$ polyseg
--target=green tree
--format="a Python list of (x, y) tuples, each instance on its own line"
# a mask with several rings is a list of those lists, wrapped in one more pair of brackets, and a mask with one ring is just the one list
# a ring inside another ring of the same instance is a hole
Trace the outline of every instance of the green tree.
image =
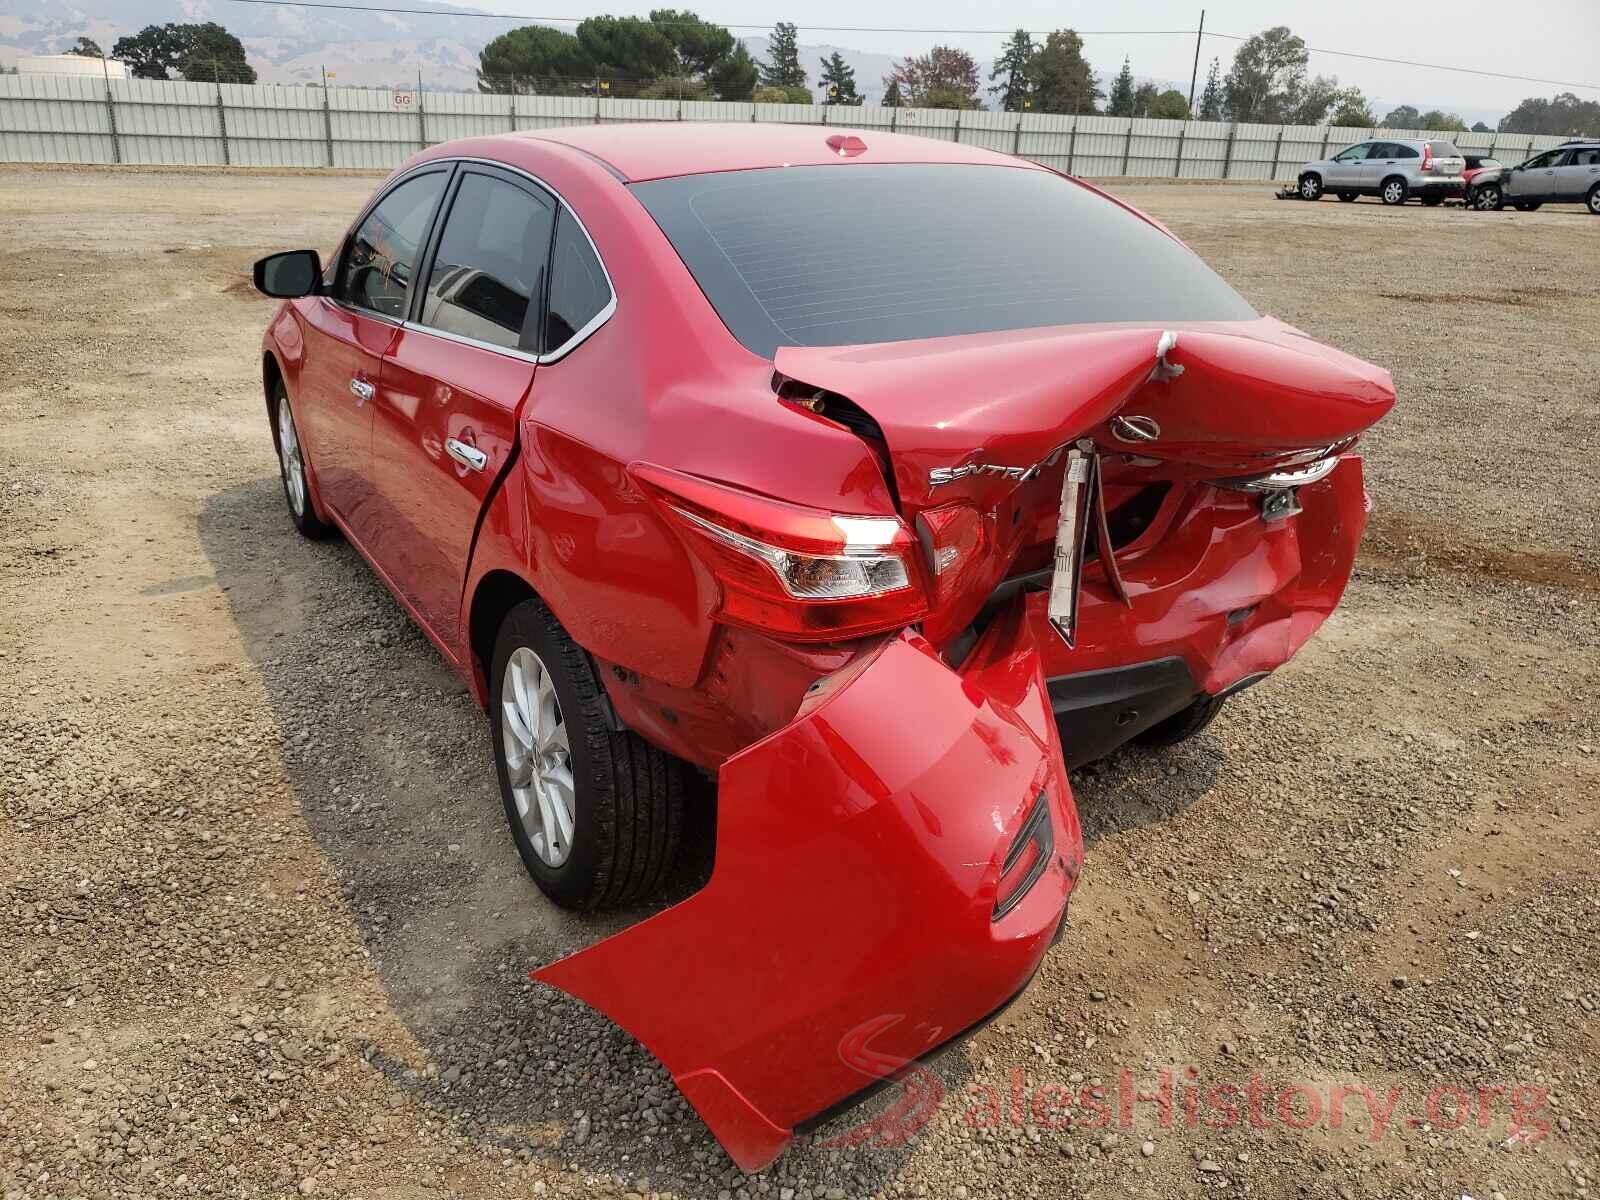
[(663, 77), (638, 89), (637, 98), (648, 99), (712, 100), (711, 88), (706, 81), (686, 75), (677, 75), (669, 77)]
[(1005, 44), (1000, 55), (995, 61), (989, 77), (992, 83), (998, 80), (998, 84), (989, 88), (989, 92), (999, 96), (1001, 111), (1020, 112), (1027, 106), (1033, 86), (1034, 63), (1039, 50), (1028, 31), (1017, 29)]
[(881, 106), (895, 108), (905, 106), (898, 79), (891, 76), (885, 79), (886, 85)]
[(1213, 58), (1210, 64), (1206, 81), (1200, 102), (1199, 119), (1207, 121), (1220, 121), (1224, 119), (1224, 100), (1225, 96), (1218, 58)]
[(1480, 120), (1474, 123), (1471, 128), (1471, 132), (1478, 133), (1489, 132), (1493, 132), (1489, 126)]
[(770, 61), (758, 63), (760, 82), (768, 87), (806, 87), (807, 75), (799, 60), (797, 29), (793, 23), (777, 22), (769, 39), (768, 52)]
[(1159, 93), (1154, 83), (1146, 82), (1138, 86), (1135, 90), (1133, 98), (1133, 116), (1144, 118), (1150, 115), (1149, 110)]
[(864, 101), (856, 89), (854, 69), (849, 66), (838, 51), (834, 51), (828, 58), (819, 60), (822, 68), (820, 79), (823, 105), (858, 106)]
[(786, 86), (767, 85), (757, 87), (754, 91), (752, 98), (756, 103), (788, 103), (811, 104), (814, 99), (809, 89), (802, 86)]
[(748, 101), (756, 87), (758, 75), (757, 66), (743, 43), (736, 43), (732, 52), (709, 71), (707, 78), (717, 99), (727, 101)]
[(1049, 34), (1033, 61), (1034, 99), (1037, 110), (1050, 113), (1093, 114), (1098, 111), (1096, 101), (1103, 96), (1096, 77), (1083, 56), (1083, 41), (1073, 30), (1058, 30)]
[(1288, 124), (1301, 125), (1318, 125), (1323, 123), (1327, 117), (1330, 109), (1336, 105), (1341, 94), (1336, 77), (1319, 75), (1303, 83), (1298, 92), (1291, 97), (1284, 119)]
[(1418, 128), (1423, 130), (1445, 132), (1466, 132), (1467, 126), (1458, 114), (1434, 110), (1430, 110), (1420, 115)]
[(1560, 136), (1600, 136), (1600, 101), (1579, 99), (1574, 93), (1564, 92), (1550, 99), (1530, 98), (1524, 100), (1499, 122), (1499, 131), (1536, 134), (1552, 134)]
[(649, 22), (659, 30), (676, 52), (679, 74), (706, 79), (717, 67), (734, 53), (736, 43), (732, 34), (724, 27), (702, 20), (692, 10), (656, 9), (649, 12)]
[(479, 52), (478, 89), (485, 93), (558, 94), (580, 94), (595, 77), (595, 66), (574, 35), (548, 26), (532, 25), (511, 30), (493, 39)]
[(105, 57), (97, 41), (85, 36), (79, 36), (72, 47), (65, 52), (67, 55), (95, 58)]
[(974, 109), (982, 107), (978, 97), (979, 81), (977, 64), (968, 52), (950, 46), (936, 45), (925, 55), (909, 57), (897, 64), (891, 78), (898, 82), (910, 105), (916, 107)]
[(1145, 115), (1151, 118), (1159, 119), (1190, 120), (1190, 110), (1185, 96), (1175, 89), (1169, 89), (1156, 95), (1150, 100)]
[(1135, 115), (1135, 87), (1129, 59), (1125, 57), (1122, 67), (1111, 87), (1107, 104), (1107, 115), (1121, 117), (1131, 117)]
[(1303, 93), (1309, 55), (1304, 42), (1285, 26), (1277, 26), (1248, 38), (1240, 45), (1223, 85), (1225, 115), (1229, 120), (1266, 123), (1293, 123)]
[(1367, 128), (1375, 127), (1376, 121), (1369, 103), (1359, 88), (1351, 87), (1340, 92), (1333, 105), (1333, 111), (1329, 121), (1332, 126)]
[(1415, 107), (1407, 105), (1400, 105), (1388, 112), (1382, 119), (1379, 127), (1390, 129), (1413, 129), (1420, 128), (1420, 113)]
[(591, 64), (596, 78), (610, 83), (610, 95), (630, 96), (662, 77), (677, 76), (679, 62), (676, 49), (659, 27), (647, 20), (635, 17), (598, 16), (586, 19), (576, 27), (575, 35), (580, 48)]
[(200, 24), (171, 24), (146, 26), (139, 34), (122, 37), (113, 45), (111, 57), (126, 63), (135, 78), (168, 79), (175, 70), (186, 80), (252, 83), (256, 81), (256, 72), (248, 64), (242, 43), (222, 26), (212, 22)]

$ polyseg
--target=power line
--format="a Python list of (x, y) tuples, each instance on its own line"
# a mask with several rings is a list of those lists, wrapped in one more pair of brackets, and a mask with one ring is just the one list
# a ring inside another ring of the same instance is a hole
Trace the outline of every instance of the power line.
[[(226, 0), (230, 3), (264, 6), (502, 20), (547, 24), (578, 24), (590, 18), (546, 16), (451, 9), (432, 9), (382, 5), (341, 3), (336, 0)], [(1308, 46), (1308, 52), (1373, 62), (1574, 89), (1600, 91), (1600, 84), (1564, 81), (1451, 65), (1393, 58)], [(797, 28), (826, 33), (879, 33), (946, 36), (1010, 36), (1016, 29), (975, 29), (855, 26), (807, 24)], [(1196, 36), (1197, 30), (1130, 30), (1074, 30), (1080, 37), (1103, 36)], [(768, 30), (771, 25), (706, 21), (730, 30)], [(1207, 31), (1202, 36), (1238, 42), (1249, 40), (1246, 36)], [(1041, 28), (1030, 33), (1049, 33)]]

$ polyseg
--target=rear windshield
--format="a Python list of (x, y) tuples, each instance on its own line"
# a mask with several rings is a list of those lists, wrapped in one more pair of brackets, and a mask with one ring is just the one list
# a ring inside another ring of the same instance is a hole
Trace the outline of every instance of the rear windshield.
[(1431, 141), (1427, 143), (1433, 157), (1460, 157), (1460, 153), (1455, 145), (1447, 141)]
[(679, 177), (632, 185), (635, 193), (663, 230), (733, 335), (752, 352), (770, 358), (783, 345), (816, 346), (862, 344), (1081, 323), (1251, 319), (1255, 311), (1193, 253), (1149, 223), (1070, 180), (1041, 170), (979, 165), (843, 165), (770, 169)]

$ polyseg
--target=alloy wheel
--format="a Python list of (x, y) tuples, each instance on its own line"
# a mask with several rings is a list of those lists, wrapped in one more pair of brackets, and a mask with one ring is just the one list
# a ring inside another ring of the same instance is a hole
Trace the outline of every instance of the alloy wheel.
[(1386, 203), (1397, 204), (1401, 202), (1404, 196), (1404, 186), (1397, 181), (1391, 181), (1384, 186), (1383, 197)]
[(288, 499), (295, 517), (303, 516), (305, 505), (305, 476), (303, 460), (287, 398), (280, 397), (277, 407), (278, 438), (280, 463)]
[(510, 654), (501, 683), (502, 741), (509, 782), (519, 818), (536, 854), (548, 867), (559, 868), (570, 858), (575, 820), (575, 794), (568, 732), (548, 669), (532, 648), (519, 647)]
[(1592, 214), (1600, 215), (1600, 186), (1597, 186), (1588, 193), (1587, 202), (1588, 207)]
[(1498, 188), (1490, 184), (1478, 189), (1476, 196), (1476, 207), (1481, 211), (1494, 211), (1500, 207), (1500, 194)]
[(1301, 180), (1300, 191), (1302, 198), (1309, 201), (1314, 201), (1320, 199), (1321, 186), (1318, 180), (1312, 176), (1307, 176)]

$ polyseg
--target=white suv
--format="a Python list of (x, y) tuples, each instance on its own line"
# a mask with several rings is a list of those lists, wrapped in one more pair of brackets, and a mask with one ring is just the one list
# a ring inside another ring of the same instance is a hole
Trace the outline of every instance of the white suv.
[(1304, 164), (1298, 176), (1298, 193), (1303, 200), (1318, 200), (1326, 193), (1334, 193), (1343, 201), (1355, 201), (1359, 195), (1376, 195), (1387, 205), (1399, 205), (1416, 196), (1426, 205), (1437, 205), (1448, 197), (1464, 197), (1466, 186), (1461, 177), (1466, 162), (1452, 142), (1440, 140), (1401, 140), (1375, 139), (1353, 145), (1327, 159)]
[(1545, 203), (1583, 203), (1592, 214), (1600, 215), (1600, 139), (1585, 139), (1567, 143), (1539, 154), (1516, 166), (1483, 172), (1473, 178), (1469, 206), (1484, 210), (1497, 210), (1509, 203), (1522, 211), (1533, 211)]

